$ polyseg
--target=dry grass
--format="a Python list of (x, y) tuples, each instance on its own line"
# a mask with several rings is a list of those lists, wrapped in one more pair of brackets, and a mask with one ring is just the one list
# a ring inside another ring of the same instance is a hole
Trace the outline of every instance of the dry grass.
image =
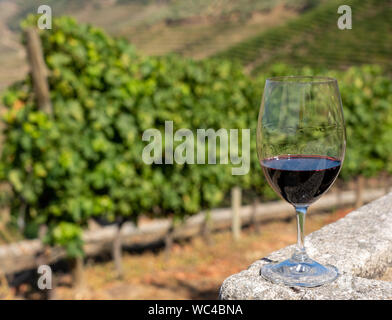
[[(260, 225), (259, 234), (253, 227), (243, 231), (242, 238), (236, 244), (232, 241), (230, 232), (217, 233), (212, 236), (213, 244), (208, 246), (201, 237), (194, 238), (187, 242), (179, 243), (174, 245), (169, 259), (165, 259), (165, 255), (163, 251), (135, 254), (125, 253), (123, 259), (125, 274), (122, 280), (116, 279), (113, 262), (87, 263), (85, 275), (87, 286), (83, 291), (76, 291), (71, 288), (72, 280), (71, 275), (66, 275), (59, 278), (59, 285), (56, 291), (56, 298), (61, 299), (217, 299), (220, 285), (225, 278), (246, 268), (254, 261), (267, 255), (271, 252), (296, 242), (296, 235), (295, 218), (289, 221), (275, 221)], [(331, 214), (310, 214), (307, 223), (307, 233), (317, 230), (323, 226), (336, 220), (347, 214), (351, 210), (340, 210)]]
[[(259, 225), (259, 231), (254, 227), (243, 230), (242, 237), (237, 243), (233, 242), (229, 231), (218, 233), (212, 235), (212, 244), (207, 244), (200, 236), (190, 240), (175, 244), (168, 259), (163, 250), (153, 251), (148, 251), (141, 253), (125, 253), (123, 258), (124, 276), (122, 280), (116, 279), (113, 261), (87, 261), (85, 272), (85, 288), (77, 290), (72, 288), (72, 278), (70, 274), (56, 274), (58, 283), (55, 293), (55, 299), (217, 299), (220, 285), (226, 277), (245, 269), (252, 263), (274, 251), (296, 242), (296, 223), (294, 217), (288, 221), (273, 221)], [(329, 213), (308, 214), (306, 230), (310, 233), (345, 216), (352, 209), (344, 209)], [(26, 284), (19, 286), (17, 293), (15, 288), (9, 288), (4, 281), (0, 281), (0, 298), (19, 298), (38, 299), (42, 298), (42, 292), (34, 291), (30, 285)], [(389, 269), (380, 280), (392, 281), (392, 269)]]

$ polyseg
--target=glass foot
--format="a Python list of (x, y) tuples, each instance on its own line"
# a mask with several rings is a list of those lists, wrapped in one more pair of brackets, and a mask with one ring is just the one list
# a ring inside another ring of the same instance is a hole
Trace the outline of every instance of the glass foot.
[(299, 261), (292, 258), (279, 263), (272, 263), (263, 266), (260, 270), (260, 275), (264, 277), (265, 279), (275, 283), (283, 284), (288, 286), (313, 287), (320, 286), (333, 281), (337, 278), (339, 274), (337, 268), (331, 265), (324, 266), (308, 258), (304, 261)]

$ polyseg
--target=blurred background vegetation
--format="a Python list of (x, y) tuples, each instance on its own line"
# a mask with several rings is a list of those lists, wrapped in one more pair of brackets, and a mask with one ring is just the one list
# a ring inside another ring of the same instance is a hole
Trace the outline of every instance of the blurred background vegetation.
[[(181, 1), (177, 0), (93, 0), (89, 1), (51, 0), (44, 3), (51, 6), (54, 18), (53, 29), (40, 31), (53, 111), (51, 115), (38, 108), (25, 54), (23, 30), (36, 24), (36, 12), (41, 0), (0, 0), (0, 92), (2, 96), (2, 136), (0, 172), (4, 184), (1, 199), (9, 217), (1, 235), (5, 242), (39, 237), (40, 227), (45, 226), (43, 240), (47, 244), (65, 246), (69, 257), (83, 257), (82, 233), (91, 220), (121, 225), (126, 221), (138, 222), (141, 217), (171, 217), (174, 226), (185, 218), (198, 212), (229, 205), (231, 188), (241, 186), (245, 203), (250, 203), (256, 198), (262, 201), (273, 200), (277, 197), (266, 184), (256, 157), (254, 132), (265, 79), (272, 76), (285, 75), (328, 75), (338, 79), (343, 101), (348, 140), (346, 159), (339, 180), (348, 184), (363, 177), (387, 177), (392, 170), (392, 3), (388, 0), (348, 1), (322, 0), (212, 0)], [(247, 176), (231, 176), (231, 165), (145, 165), (140, 157), (145, 144), (141, 139), (144, 130), (155, 127), (163, 132), (165, 119), (174, 121), (174, 129), (251, 128), (251, 170)], [(337, 8), (342, 4), (352, 6), (353, 30), (339, 30), (337, 26)]]

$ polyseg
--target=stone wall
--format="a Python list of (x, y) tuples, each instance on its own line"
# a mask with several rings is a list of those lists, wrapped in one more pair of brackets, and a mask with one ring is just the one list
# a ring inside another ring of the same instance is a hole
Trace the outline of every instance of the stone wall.
[(279, 250), (266, 257), (261, 257), (246, 270), (228, 277), (223, 283), (220, 290), (220, 299), (370, 299), (392, 299), (392, 282), (378, 280), (392, 264), (392, 193), (391, 193), (352, 212), (345, 217), (305, 237), (305, 244), (310, 257), (323, 264), (333, 264), (339, 269), (340, 275), (334, 282), (320, 287), (312, 288), (289, 287), (271, 283), (263, 279), (259, 274), (260, 267), (270, 261), (281, 261), (290, 257), (294, 249), (294, 245)]

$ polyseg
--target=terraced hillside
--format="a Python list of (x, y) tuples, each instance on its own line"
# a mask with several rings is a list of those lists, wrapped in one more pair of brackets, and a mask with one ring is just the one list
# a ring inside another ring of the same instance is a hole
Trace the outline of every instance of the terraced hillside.
[[(214, 56), (239, 60), (246, 66), (248, 71), (254, 73), (267, 69), (272, 63), (279, 62), (299, 66), (308, 65), (314, 67), (343, 68), (356, 64), (375, 63), (385, 66), (388, 70), (392, 70), (392, 0), (347, 0), (345, 1), (329, 1), (289, 22), (282, 26), (272, 28), (231, 47)], [(337, 25), (338, 16), (337, 9), (342, 4), (351, 5), (353, 22), (351, 30), (340, 30)]]
[[(168, 53), (175, 53), (200, 59), (212, 56), (241, 60), (249, 71), (257, 72), (266, 69), (271, 63), (282, 62), (300, 66), (305, 65), (335, 67), (343, 68), (351, 65), (371, 62), (386, 65), (391, 69), (392, 43), (392, 0), (386, 0), (255, 0), (91, 0), (87, 1), (69, 0), (49, 0), (45, 2), (52, 7), (54, 16), (69, 15), (81, 22), (87, 22), (102, 28), (112, 35), (123, 36), (133, 43), (140, 52), (151, 55), (160, 55)], [(19, 42), (18, 26), (20, 21), (26, 14), (35, 12), (42, 0), (0, 0), (0, 65), (2, 69), (0, 76), (0, 91), (16, 80), (22, 78), (27, 70), (24, 49)], [(336, 23), (338, 18), (337, 7), (342, 3), (351, 5), (353, 10), (353, 30), (343, 31), (338, 29)]]
[[(283, 5), (287, 8), (298, 12), (302, 12), (310, 9), (327, 0), (90, 0), (86, 1), (72, 0), (46, 0), (45, 4), (50, 6), (56, 15), (63, 15), (64, 13), (76, 15), (81, 14), (90, 14), (91, 18), (99, 20), (96, 14), (106, 13), (107, 20), (107, 24), (121, 24), (130, 26), (133, 25), (142, 25), (146, 26), (168, 20), (169, 22), (176, 23), (197, 17), (202, 18), (220, 18), (225, 17), (248, 18), (255, 12), (267, 12), (277, 6)], [(41, 0), (0, 0), (0, 2), (4, 2), (11, 1), (20, 6), (20, 8), (13, 21), (9, 21), (10, 25), (15, 29), (17, 26), (17, 21), (37, 9), (39, 5), (44, 3)]]
[[(149, 55), (162, 55), (168, 53), (175, 53), (200, 59), (210, 56), (259, 33), (263, 30), (280, 25), (293, 18), (316, 7), (327, 0), (90, 0), (86, 1), (72, 0), (48, 0), (44, 3), (51, 6), (53, 16), (70, 15), (82, 24), (86, 22), (102, 28), (111, 35), (125, 37), (134, 44), (139, 51)], [(0, 65), (2, 69), (0, 76), (0, 91), (17, 79), (21, 79), (27, 70), (25, 59), (24, 49), (19, 42), (19, 22), (28, 14), (37, 12), (38, 5), (42, 4), (42, 0), (0, 0)]]
[[(87, 1), (67, 0), (49, 0), (45, 3), (51, 6), (54, 15), (70, 15), (74, 17), (80, 22), (87, 22), (102, 28), (113, 35), (122, 36), (130, 40), (143, 52), (149, 54), (162, 54), (175, 52), (184, 55), (202, 58), (224, 49), (257, 33), (270, 27), (278, 25), (326, 0), (162, 0), (91, 0)], [(20, 8), (7, 22), (11, 29), (17, 30), (19, 21), (29, 13), (35, 12), (42, 1), (38, 0), (0, 0), (13, 3)]]

